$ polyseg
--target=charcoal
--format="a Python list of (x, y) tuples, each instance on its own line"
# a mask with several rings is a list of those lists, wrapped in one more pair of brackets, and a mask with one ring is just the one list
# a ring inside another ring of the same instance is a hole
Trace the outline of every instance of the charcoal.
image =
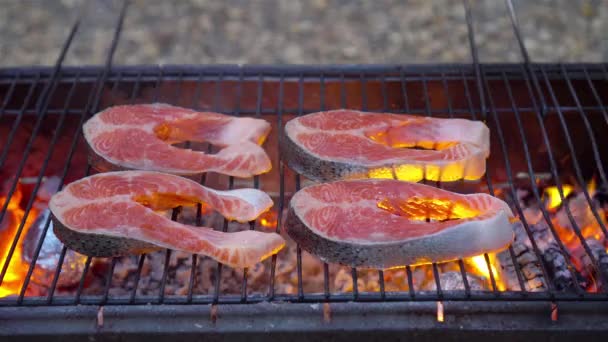
[[(525, 281), (526, 290), (531, 291), (542, 291), (546, 290), (547, 286), (540, 266), (540, 262), (537, 257), (523, 225), (521, 222), (515, 222), (513, 227), (515, 238), (512, 246), (515, 257), (515, 261), (520, 270)], [(504, 251), (498, 255), (505, 272), (511, 279), (510, 283), (518, 282), (514, 267), (511, 262), (511, 258), (508, 251)], [(539, 237), (544, 241), (547, 237), (542, 230), (534, 229), (530, 228), (534, 237)], [(519, 285), (515, 286), (507, 283), (508, 287), (519, 289)], [(541, 242), (538, 239), (534, 239), (537, 243)]]
[(548, 271), (552, 276), (556, 290), (561, 291), (574, 291), (578, 287), (587, 288), (587, 281), (575, 271), (575, 277), (573, 278), (565, 258), (556, 245), (548, 247), (543, 253), (544, 260)]
[(597, 267), (594, 263), (590, 256), (586, 252), (582, 245), (573, 251), (573, 257), (577, 260), (580, 267), (580, 272), (588, 278), (592, 278), (597, 281), (596, 285), (601, 289), (606, 288), (606, 278), (608, 275), (608, 255), (604, 243), (595, 238), (589, 238), (585, 240), (587, 245), (591, 251), (591, 253), (597, 262)]
[[(456, 271), (452, 271), (448, 272), (442, 273), (439, 276), (441, 289), (444, 291), (452, 291), (465, 290), (463, 278), (461, 273)], [(478, 291), (487, 290), (484, 286), (484, 282), (480, 278), (470, 274), (467, 274), (467, 281), (471, 291)], [(433, 281), (429, 282), (429, 286), (426, 290), (432, 291), (436, 291), (436, 283), (433, 279)]]
[[(601, 242), (594, 238), (590, 238), (586, 240), (586, 241), (591, 250), (594, 257), (598, 263), (600, 273), (602, 271), (604, 275), (608, 275), (608, 254), (605, 245)], [(584, 262), (591, 265), (591, 259), (587, 256), (585, 256)]]

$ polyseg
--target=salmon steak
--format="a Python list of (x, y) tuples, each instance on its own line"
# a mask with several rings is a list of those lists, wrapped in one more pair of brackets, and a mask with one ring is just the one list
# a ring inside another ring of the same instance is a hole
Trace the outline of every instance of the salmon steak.
[(97, 174), (71, 183), (52, 197), (49, 206), (53, 216), (55, 235), (67, 246), (84, 255), (105, 257), (138, 254), (165, 248), (205, 255), (233, 267), (248, 267), (278, 252), (284, 245), (284, 239), (276, 233), (266, 233), (250, 230), (227, 233), (216, 231), (211, 228), (190, 226), (173, 221), (158, 212), (184, 205), (204, 204), (216, 210), (228, 219), (244, 222), (253, 220), (272, 206), (273, 202), (267, 194), (255, 189), (241, 189), (222, 191), (210, 189), (183, 177), (147, 171), (122, 171)]
[(385, 269), (395, 267), (448, 261), (504, 249), (514, 240), (510, 220), (513, 215), (508, 205), (501, 200), (486, 194), (459, 194), (421, 184), (392, 180), (366, 179), (362, 180), (345, 180), (309, 186), (297, 192), (290, 201), (285, 227), (288, 235), (304, 249), (326, 261), (350, 266)]
[[(111, 107), (95, 115), (83, 125), (84, 136), (89, 146), (89, 158), (93, 167), (100, 172), (124, 170), (139, 170), (156, 171), (180, 175), (194, 175), (206, 172), (214, 172), (243, 178), (268, 172), (272, 167), (269, 157), (260, 145), (264, 142), (271, 128), (269, 123), (264, 120), (245, 117), (241, 118), (216, 113), (204, 112), (163, 104), (127, 105)], [(197, 142), (207, 142), (222, 148), (217, 154), (209, 154), (199, 151), (179, 148), (172, 145), (186, 141)]]
[(477, 180), (485, 174), (485, 161), (489, 154), (489, 129), (483, 122), (461, 119), (447, 119), (423, 117), (404, 114), (370, 113), (343, 109), (309, 114), (290, 120), (285, 126), (281, 151), (282, 159), (295, 171), (313, 180), (326, 181), (342, 179), (385, 178), (417, 182), (424, 179), (434, 181)]

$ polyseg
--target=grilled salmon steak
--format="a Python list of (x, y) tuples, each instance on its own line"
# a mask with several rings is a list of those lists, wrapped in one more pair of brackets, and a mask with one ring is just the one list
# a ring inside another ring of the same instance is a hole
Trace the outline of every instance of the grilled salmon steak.
[(83, 254), (91, 256), (116, 256), (141, 253), (163, 248), (167, 248), (210, 256), (218, 261), (234, 267), (248, 267), (278, 252), (285, 245), (281, 235), (248, 230), (230, 233), (216, 231), (211, 228), (189, 226), (171, 220), (155, 211), (169, 209), (182, 205), (191, 205), (202, 203), (213, 208), (227, 218), (241, 222), (253, 220), (272, 206), (272, 201), (266, 193), (255, 189), (241, 189), (221, 191), (206, 188), (195, 182), (178, 176), (146, 171), (124, 171), (98, 174), (73, 182), (52, 197), (49, 207), (53, 215), (54, 229), (56, 236), (69, 247)]
[(288, 233), (302, 248), (326, 261), (358, 267), (385, 268), (447, 261), (504, 249), (513, 241), (513, 232), (509, 220), (513, 215), (508, 205), (499, 199), (486, 194), (459, 194), (421, 184), (392, 180), (367, 179), (363, 180), (346, 180), (310, 186), (298, 191), (291, 200), (285, 227)]
[(485, 161), (489, 154), (489, 129), (481, 122), (462, 119), (441, 119), (402, 114), (370, 113), (344, 109), (310, 114), (290, 120), (285, 126), (282, 144), (282, 157), (292, 169), (311, 179), (319, 181), (360, 178), (388, 178), (416, 182), (423, 179), (435, 181), (475, 180), (481, 178), (485, 172)]
[[(270, 124), (264, 120), (245, 117), (241, 118), (215, 113), (201, 112), (169, 105), (168, 104), (148, 104), (117, 106), (109, 108), (95, 115), (84, 124), (83, 131), (90, 150), (90, 161), (94, 168), (101, 172), (133, 169), (155, 171), (181, 175), (193, 175), (211, 171), (237, 177), (249, 177), (267, 172), (272, 168), (269, 157), (261, 146), (270, 130)], [(217, 153), (212, 155), (203, 152), (179, 148), (171, 145), (186, 141), (207, 142), (223, 148)]]

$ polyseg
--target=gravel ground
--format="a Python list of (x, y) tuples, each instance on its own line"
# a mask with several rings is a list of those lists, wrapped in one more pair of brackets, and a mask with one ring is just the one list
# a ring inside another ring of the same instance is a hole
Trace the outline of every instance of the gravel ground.
[[(272, 0), (245, 1), (241, 0), (211, 0), (155, 1), (133, 0), (128, 10), (121, 39), (114, 60), (115, 64), (130, 64), (281, 63), (398, 63), (471, 62), (464, 10), (461, 1), (383, 0), (375, 1), (317, 0), (304, 1)], [(534, 1), (514, 0), (526, 44), (534, 61), (585, 61), (596, 62), (608, 60), (608, 0), (540, 0)], [(53, 65), (84, 0), (19, 1), (0, 0), (0, 57), (0, 66), (33, 65)], [(471, 0), (477, 44), (481, 60), (485, 62), (516, 62), (521, 60), (504, 0)], [(90, 0), (82, 24), (68, 53), (66, 65), (103, 64), (122, 0)]]

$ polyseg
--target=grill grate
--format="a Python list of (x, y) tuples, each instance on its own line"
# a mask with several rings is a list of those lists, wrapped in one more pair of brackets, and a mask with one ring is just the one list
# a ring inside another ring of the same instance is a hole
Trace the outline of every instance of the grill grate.
[[(605, 151), (589, 120), (602, 119), (606, 109), (602, 104), (592, 105), (591, 101), (602, 102), (599, 96), (581, 100), (573, 83), (586, 85), (590, 88), (603, 87), (603, 65), (532, 65), (533, 69), (552, 98), (546, 112), (532, 110), (540, 103), (533, 95), (527, 72), (519, 65), (481, 65), (484, 95), (487, 99), (487, 111), (483, 113), (475, 86), (474, 69), (469, 66), (394, 67), (372, 70), (338, 68), (313, 74), (300, 70), (277, 68), (275, 74), (247, 68), (229, 67), (211, 71), (205, 67), (167, 67), (117, 68), (107, 73), (105, 81), (101, 82), (104, 72), (101, 68), (64, 68), (50, 92), (48, 109), (37, 115), (32, 103), (33, 93), (51, 78), (52, 70), (5, 71), (2, 75), (0, 93), (5, 95), (3, 116), (21, 124), (10, 126), (16, 132), (25, 128), (22, 123), (30, 119), (36, 119), (35, 126), (42, 127), (50, 122), (49, 117), (59, 117), (38, 175), (35, 192), (50, 164), (62, 164), (62, 179), (83, 177), (92, 170), (80, 167), (81, 176), (72, 175), (75, 165), (73, 157), (84, 152), (81, 134), (72, 134), (68, 155), (56, 156), (58, 139), (69, 130), (66, 126), (67, 120), (77, 120), (79, 129), (86, 117), (102, 108), (119, 103), (133, 103), (157, 100), (183, 105), (188, 98), (183, 90), (193, 90), (190, 105), (196, 108), (202, 103), (217, 111), (237, 115), (246, 115), (247, 107), (259, 117), (270, 119), (275, 117), (280, 125), (285, 121), (284, 114), (300, 115), (318, 110), (352, 106), (350, 98), (361, 98), (360, 109), (400, 112), (421, 111), (430, 116), (465, 117), (464, 112), (470, 113), (470, 118), (485, 118), (497, 143), (497, 153), (493, 153), (488, 165), (504, 165), (500, 168), (490, 167), (481, 184), (491, 194), (495, 195), (498, 186), (503, 186), (514, 195), (516, 182), (513, 162), (531, 176), (530, 186), (539, 201), (541, 194), (535, 180), (535, 161), (528, 139), (543, 139), (546, 146), (554, 146), (556, 136), (561, 142), (572, 133), (570, 125), (574, 119), (588, 123), (580, 127), (596, 137), (589, 140), (591, 158), (584, 164), (576, 158), (580, 155), (572, 140), (568, 146), (571, 168), (566, 170), (552, 150), (548, 149), (550, 170), (556, 185), (566, 174), (573, 175), (577, 184), (585, 184), (590, 167), (603, 179), (602, 159)], [(530, 292), (526, 290), (521, 269), (516, 268), (517, 280), (522, 291), (498, 291), (495, 276), (490, 268), (491, 291), (473, 291), (468, 284), (463, 260), (458, 260), (458, 268), (463, 277), (464, 291), (445, 291), (440, 281), (438, 265), (434, 264), (432, 269), (437, 291), (423, 292), (415, 290), (411, 267), (406, 268), (409, 292), (385, 292), (384, 273), (378, 270), (379, 291), (375, 294), (357, 287), (358, 270), (352, 268), (353, 293), (331, 292), (328, 266), (323, 264), (324, 290), (321, 294), (304, 291), (302, 250), (297, 248), (297, 289), (294, 294), (277, 293), (275, 271), (278, 255), (270, 261), (271, 273), (267, 295), (248, 294), (247, 271), (243, 274), (240, 294), (220, 294), (221, 265), (217, 266), (214, 286), (210, 295), (194, 294), (195, 273), (190, 273), (187, 296), (164, 295), (172, 251), (166, 251), (162, 279), (158, 295), (137, 295), (135, 288), (128, 296), (115, 297), (109, 294), (113, 269), (118, 259), (111, 260), (101, 296), (83, 295), (86, 273), (90, 272), (91, 258), (87, 258), (85, 270), (73, 297), (55, 296), (54, 292), (61, 273), (61, 261), (55, 271), (48, 295), (44, 298), (25, 296), (35, 261), (30, 266), (18, 297), (0, 299), (2, 305), (136, 304), (147, 303), (183, 304), (196, 303), (253, 303), (263, 301), (318, 302), (363, 301), (513, 300), (607, 300), (607, 293), (585, 293), (580, 287), (574, 292), (559, 292), (548, 282), (549, 289), (545, 292)], [(288, 195), (303, 186), (300, 175), (293, 175), (293, 182), (285, 180), (293, 174), (282, 163), (278, 163), (278, 232), (282, 219), (282, 210), (288, 199)], [(571, 87), (565, 87), (577, 101), (577, 106), (560, 106), (559, 98), (565, 89), (553, 89), (565, 74)], [(523, 81), (528, 90), (530, 105), (520, 106), (513, 84)], [(22, 152), (16, 176), (20, 176), (38, 132), (34, 132)], [(411, 101), (411, 90), (422, 89), (421, 94), (442, 94), (448, 96), (440, 108), (432, 95)], [(540, 261), (541, 255), (519, 205), (515, 203), (515, 211), (522, 219)], [(521, 141), (522, 155), (515, 156), (509, 146), (513, 139)], [(14, 134), (6, 137), (3, 147), (6, 155), (14, 142)], [(244, 92), (255, 88), (255, 101), (243, 101)], [(265, 182), (258, 177), (253, 177), (248, 186), (261, 188)], [(466, 101), (456, 101), (449, 91), (463, 91)], [(312, 108), (306, 99), (310, 96), (319, 98), (319, 108)], [(564, 256), (567, 251), (553, 227), (552, 232)], [(538, 120), (539, 130), (526, 129), (526, 121)], [(135, 283), (139, 281), (145, 258), (140, 256)], [(304, 90), (312, 84), (318, 84), (318, 94), (307, 94)], [(507, 115), (516, 121), (507, 129), (501, 115)], [(196, 222), (202, 226), (204, 217), (198, 207)], [(232, 108), (222, 107), (227, 97), (234, 100)], [(292, 99), (296, 106), (293, 111), (283, 109)], [(354, 95), (348, 94), (354, 83), (360, 90)], [(235, 185), (235, 179), (226, 176), (229, 189)], [(225, 221), (215, 229), (227, 230), (229, 222)], [(83, 89), (87, 96), (75, 99), (79, 89)], [(545, 124), (556, 120), (559, 125), (548, 129)], [(122, 98), (117, 95), (121, 89), (131, 89)], [(264, 103), (265, 96), (276, 99), (276, 103)], [(193, 255), (193, 271), (200, 257)], [(177, 220), (180, 210), (175, 209), (172, 218)], [(14, 84), (22, 79), (31, 79), (29, 83)], [(545, 279), (551, 278), (540, 263)], [(25, 209), (31, 209), (33, 201), (31, 197)], [(64, 248), (61, 253), (62, 262), (68, 250)], [(545, 211), (546, 218), (551, 226), (550, 214)], [(515, 254), (511, 247), (508, 254), (514, 259)], [(9, 264), (3, 263), (3, 277)], [(447, 184), (430, 182), (443, 188)], [(259, 229), (253, 221), (249, 228)], [(57, 99), (64, 99), (60, 109)], [(37, 245), (37, 253), (42, 245), (42, 239)], [(104, 86), (96, 89), (95, 81)], [(498, 107), (505, 102), (511, 107)], [(25, 95), (18, 99), (7, 97)], [(586, 252), (593, 257), (587, 245)], [(204, 176), (200, 183), (207, 184)], [(24, 218), (19, 227), (26, 225)], [(73, 102), (80, 102), (80, 109)], [(504, 177), (505, 183), (497, 183)]]
[[(375, 111), (449, 117), (463, 117), (485, 121), (491, 128), (493, 139), (492, 155), (481, 186), (492, 196), (503, 190), (516, 199), (516, 172), (527, 172), (534, 199), (541, 202), (541, 192), (536, 181), (539, 170), (548, 171), (563, 200), (566, 177), (571, 177), (581, 187), (588, 203), (592, 198), (584, 186), (592, 174), (607, 185), (604, 167), (607, 139), (599, 134), (608, 121), (605, 93), (608, 88), (608, 72), (605, 64), (544, 65), (531, 63), (521, 39), (514, 11), (509, 7), (514, 28), (524, 56), (523, 65), (487, 65), (478, 62), (470, 8), (465, 0), (473, 65), (387, 66), (245, 66), (170, 66), (112, 67), (112, 58), (118, 42), (127, 7), (123, 5), (105, 67), (62, 67), (63, 58), (79, 25), (75, 22), (55, 67), (0, 70), (0, 122), (11, 121), (9, 134), (0, 141), (0, 170), (10, 158), (17, 158), (17, 165), (9, 176), (14, 177), (7, 195), (13, 196), (39, 133), (52, 122), (56, 124), (36, 178), (33, 194), (39, 190), (44, 176), (52, 166), (63, 180), (83, 177), (91, 173), (90, 166), (79, 165), (77, 158), (85, 152), (80, 130), (84, 121), (99, 110), (115, 104), (157, 101), (232, 114), (276, 120), (277, 125), (272, 133), (280, 144), (279, 129), (290, 116), (343, 107)], [(30, 306), (90, 304), (100, 305), (155, 304), (231, 304), (273, 301), (304, 302), (467, 301), (604, 301), (608, 299), (607, 289), (590, 294), (578, 285), (572, 292), (559, 291), (549, 280), (547, 291), (535, 292), (527, 290), (521, 268), (514, 267), (520, 291), (500, 291), (487, 254), (483, 257), (488, 268), (491, 287), (489, 291), (473, 290), (467, 279), (464, 260), (457, 261), (465, 291), (451, 291), (442, 288), (439, 265), (431, 265), (436, 291), (417, 291), (411, 266), (405, 267), (409, 291), (399, 292), (386, 291), (384, 271), (378, 271), (379, 292), (371, 292), (358, 288), (358, 269), (351, 269), (353, 288), (351, 294), (331, 291), (329, 265), (322, 264), (323, 292), (306, 292), (303, 284), (303, 252), (296, 248), (297, 290), (292, 294), (277, 292), (277, 266), (281, 255), (271, 257), (267, 294), (251, 294), (248, 290), (248, 270), (244, 270), (239, 293), (221, 294), (222, 264), (216, 266), (213, 288), (210, 294), (195, 294), (196, 268), (202, 257), (193, 254), (186, 295), (165, 295), (172, 252), (166, 249), (158, 295), (137, 295), (137, 289), (146, 259), (145, 254), (139, 257), (132, 291), (127, 296), (113, 296), (110, 292), (117, 257), (111, 260), (100, 296), (83, 295), (87, 274), (92, 271), (93, 259), (87, 257), (82, 275), (72, 296), (55, 296), (67, 249), (63, 247), (46, 297), (25, 296), (44, 239), (38, 242), (18, 295), (0, 299), (0, 306)], [(305, 180), (287, 169), (277, 153), (278, 214), (276, 231), (281, 232), (282, 214), (290, 193), (301, 188)], [(34, 202), (32, 194), (25, 207), (25, 215), (18, 228), (0, 272), (0, 289), (17, 246), (23, 239), (22, 232)], [(546, 209), (540, 209), (574, 278), (575, 269)], [(538, 261), (544, 259), (520, 205), (515, 200), (514, 209), (521, 219)], [(568, 216), (587, 255), (597, 270), (601, 268), (568, 209)], [(545, 145), (547, 164), (541, 164), (531, 147)], [(33, 128), (24, 146), (16, 146), (16, 135)], [(251, 179), (248, 186), (262, 188), (267, 180), (257, 176)], [(67, 154), (57, 155), (59, 141), (67, 136)], [(195, 213), (198, 226), (207, 224), (200, 205)], [(591, 207), (605, 237), (607, 232), (598, 212)], [(223, 177), (229, 189), (235, 186), (235, 178)], [(0, 223), (7, 213), (8, 200), (0, 210)], [(545, 266), (539, 262), (544, 279), (551, 279)], [(511, 246), (507, 252), (514, 265), (516, 253)], [(229, 222), (225, 221), (214, 229), (227, 231)], [(177, 220), (181, 211), (173, 210), (172, 219)], [(249, 229), (259, 229), (258, 223), (250, 222)], [(78, 123), (70, 134), (70, 120)], [(204, 175), (200, 181), (204, 186), (210, 180)], [(598, 271), (603, 281), (608, 281), (608, 275)], [(34, 122), (32, 127), (25, 125), (27, 119)], [(449, 185), (432, 182), (441, 188)], [(44, 232), (50, 227), (47, 219)]]

